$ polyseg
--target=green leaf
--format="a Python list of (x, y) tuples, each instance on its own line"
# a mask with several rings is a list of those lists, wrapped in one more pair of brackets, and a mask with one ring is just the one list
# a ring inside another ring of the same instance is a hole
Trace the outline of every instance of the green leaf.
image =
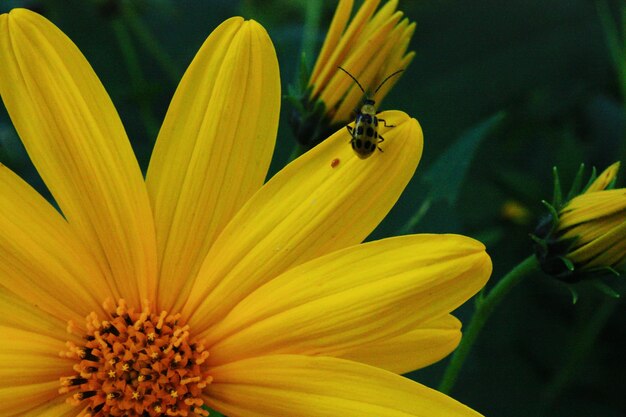
[(451, 205), (455, 203), (459, 195), (463, 181), (468, 171), (470, 164), (480, 145), (500, 124), (506, 115), (500, 111), (483, 122), (471, 128), (463, 134), (445, 150), (426, 172), (423, 178), (423, 189), (428, 190), (421, 205), (411, 217), (399, 230), (399, 234), (412, 233), (415, 227), (427, 213), (434, 204), (440, 201), (445, 201)]
[(580, 190), (580, 193), (584, 193), (595, 180), (596, 178), (597, 180), (597, 171), (595, 165), (594, 167), (593, 165), (591, 174), (588, 180), (586, 185)]
[(302, 52), (300, 62), (298, 74), (298, 80), (300, 91), (303, 92), (307, 90), (310, 73), (305, 52)]
[(575, 269), (575, 267), (572, 261), (569, 259), (563, 256), (558, 256), (558, 257), (563, 263), (569, 272), (570, 271), (574, 271)]
[[(607, 1), (597, 1), (596, 4), (598, 14), (603, 28), (607, 46), (615, 69), (622, 83), (621, 88), (626, 90), (626, 68), (623, 64), (626, 59), (626, 40), (624, 40), (625, 44), (621, 44), (619, 31), (616, 24), (613, 20)], [(622, 7), (622, 21), (624, 18), (626, 8)], [(626, 38), (626, 28), (624, 28), (624, 35)]]
[(561, 208), (563, 203), (561, 183), (560, 182), (560, 177), (558, 173), (558, 169), (555, 165), (553, 168), (553, 196), (552, 203), (554, 207)]
[(423, 176), (428, 190), (427, 197), (432, 204), (440, 200), (446, 201), (451, 205), (455, 203), (458, 198), (460, 190), (469, 168), (470, 164), (480, 145), (502, 122), (505, 116), (505, 112), (499, 112), (481, 123), (471, 128), (459, 137), (432, 165)]
[(554, 223), (558, 222), (559, 217), (558, 212), (555, 206), (551, 204), (544, 200), (540, 201), (548, 210), (550, 214), (551, 218)]
[[(581, 188), (582, 180), (584, 175), (585, 167), (584, 163), (581, 163), (573, 181), (567, 196), (567, 201), (569, 201), (576, 196), (580, 194), (582, 190)], [(595, 167), (592, 171), (592, 176), (596, 175), (595, 174)]]
[(572, 299), (572, 303), (574, 306), (577, 302), (579, 298), (579, 295), (577, 291), (570, 285), (566, 285), (567, 288), (570, 292)]
[(615, 299), (620, 298), (620, 294), (612, 288), (603, 282), (598, 280), (594, 281), (593, 282), (593, 286), (601, 292), (607, 296)]
[(212, 417), (227, 417), (222, 414), (216, 411), (205, 405), (204, 404), (202, 408), (210, 412), (209, 416)]

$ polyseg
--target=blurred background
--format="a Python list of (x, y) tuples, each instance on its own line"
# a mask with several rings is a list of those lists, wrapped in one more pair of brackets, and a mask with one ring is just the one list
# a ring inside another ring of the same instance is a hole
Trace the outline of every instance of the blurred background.
[[(533, 251), (530, 234), (545, 211), (540, 200), (552, 198), (552, 166), (557, 166), (566, 190), (581, 163), (601, 170), (618, 159), (626, 163), (625, 78), (620, 81), (619, 71), (626, 72), (626, 4), (622, 1), (564, 0), (455, 1), (443, 0), (433, 2), (400, 0), (399, 9), (418, 25), (410, 49), (417, 53), (413, 62), (381, 107), (403, 110), (420, 121), (425, 134), (425, 150), (419, 169), (400, 201), (370, 239), (390, 236), (409, 231), (462, 233), (484, 241), (495, 264), (490, 286)], [(626, 306), (589, 285), (578, 285), (579, 300), (575, 305), (566, 286), (539, 274), (516, 287), (486, 325), (461, 374), (452, 396), (489, 417), (562, 416), (601, 417), (626, 416)], [(321, 1), (313, 8), (313, 0), (221, 0), (199, 1), (150, 0), (7, 0), (0, 2), (0, 12), (23, 6), (41, 13), (63, 30), (78, 46), (97, 72), (120, 114), (142, 167), (145, 171), (156, 135), (179, 78), (207, 35), (228, 16), (239, 15), (259, 21), (268, 30), (278, 53), (283, 89), (295, 81), (304, 36), (309, 36), (318, 52), (337, 1)], [(47, 195), (2, 106), (0, 113), (0, 160)], [(291, 109), (284, 101), (277, 145), (270, 176), (285, 165), (295, 145), (287, 120)], [(433, 388), (438, 386), (447, 360), (408, 376)], [(465, 324), (472, 314), (471, 301), (456, 314)], [(610, 283), (618, 293), (626, 293), (623, 277)], [(621, 70), (616, 59), (616, 42), (621, 44)], [(420, 211), (419, 222), (406, 224)], [(617, 185), (624, 187), (624, 167)], [(311, 10), (319, 10), (319, 19), (310, 16)]]

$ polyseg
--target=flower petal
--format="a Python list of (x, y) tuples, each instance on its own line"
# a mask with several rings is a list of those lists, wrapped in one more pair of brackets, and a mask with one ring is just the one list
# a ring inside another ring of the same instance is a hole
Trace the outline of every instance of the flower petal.
[(67, 403), (63, 397), (58, 396), (50, 401), (35, 407), (25, 412), (17, 414), (12, 414), (7, 417), (38, 417), (43, 416), (66, 417), (74, 417), (81, 416), (79, 409), (74, 405)]
[(614, 181), (616, 177), (620, 167), (620, 161), (614, 163), (604, 170), (592, 183), (584, 192), (587, 193), (604, 190), (610, 184)]
[(373, 14), (381, 0), (366, 0), (358, 10), (356, 14), (336, 44), (331, 45), (332, 53), (326, 60), (323, 66), (316, 75), (315, 78), (311, 77), (310, 84), (313, 88), (311, 96), (316, 96), (320, 93), (320, 89), (327, 85), (329, 80), (337, 72), (337, 66), (341, 64), (347, 55), (351, 52), (350, 48), (354, 45), (355, 41), (364, 29), (368, 21)]
[(441, 316), (455, 309), (483, 287), (491, 272), (491, 262), (481, 243), (465, 236), (453, 235), (410, 235), (357, 245), (319, 258), (289, 270), (252, 293), (231, 311), (229, 315), (204, 334), (205, 345), (212, 351), (208, 363), (219, 364), (256, 356), (279, 353), (314, 354), (328, 355), (339, 354), (403, 334), (430, 320)]
[(75, 405), (69, 404), (61, 397), (57, 397), (48, 402), (21, 413), (17, 414), (12, 414), (6, 417), (38, 417), (43, 416), (66, 417), (75, 417), (82, 416), (79, 409)]
[(7, 289), (0, 285), (0, 325), (8, 326), (14, 328), (37, 333), (47, 337), (56, 338), (62, 338), (67, 334), (66, 340), (72, 339), (71, 335), (66, 333), (67, 321), (54, 316), (42, 310), (39, 305), (27, 301), (6, 290)]
[(280, 84), (277, 58), (268, 33), (256, 22), (233, 18), (223, 23), (209, 36), (186, 72), (174, 96), (158, 138), (147, 175), (147, 184), (155, 214), (160, 268), (159, 296), (169, 298), (161, 303), (168, 310), (176, 299), (184, 299), (179, 293), (181, 287), (195, 275), (214, 240), (224, 226), (258, 188), (263, 184), (272, 155), (277, 131), (280, 108)]
[[(366, 39), (356, 47), (354, 53), (344, 59), (346, 61), (339, 63), (343, 67), (361, 82), (365, 90), (378, 88), (372, 84), (381, 66), (385, 64), (389, 51), (385, 51), (384, 45), (388, 42), (395, 42), (400, 35), (394, 28), (403, 15), (400, 11), (391, 16)], [(363, 93), (350, 77), (335, 68), (332, 75), (319, 98), (325, 103), (328, 108), (334, 108), (344, 95), (346, 96), (342, 103), (336, 111), (343, 114), (342, 119), (338, 119), (336, 114), (333, 118), (333, 122), (348, 119), (347, 114), (354, 110), (355, 104), (361, 101)], [(352, 108), (346, 112), (341, 108), (348, 105), (344, 103), (352, 103)], [(394, 68), (395, 71), (402, 68)]]
[(562, 234), (562, 238), (576, 238), (572, 248), (578, 247), (594, 240), (606, 234), (623, 223), (626, 219), (626, 214), (622, 212), (618, 212), (609, 216), (605, 216), (579, 224), (567, 230)]
[(568, 256), (573, 262), (585, 262), (587, 268), (607, 266), (616, 267), (620, 264), (626, 253), (626, 220), (624, 220), (624, 214), (622, 214), (622, 222), (613, 229), (602, 236), (582, 246), (571, 252)]
[(442, 359), (452, 352), (458, 345), (461, 339), (461, 322), (453, 316), (448, 314), (424, 324), (417, 328), (397, 336), (360, 346), (342, 353), (329, 355), (364, 363), (391, 371), (395, 373), (402, 374), (428, 366)]
[(286, 416), (311, 417), (337, 416), (348, 417), (376, 416), (395, 417), (440, 417), (481, 416), (476, 412), (445, 395), (390, 372), (366, 365), (335, 358), (292, 355), (277, 355), (249, 359), (229, 364), (212, 370), (213, 382), (207, 387), (208, 395), (207, 402), (209, 406), (231, 417), (255, 416), (272, 417)]
[(400, 112), (387, 112), (380, 115), (395, 127), (381, 129), (386, 141), (382, 144), (384, 152), (378, 152), (367, 160), (358, 159), (349, 145), (350, 136), (345, 129), (341, 129), (327, 140), (287, 166), (260, 189), (226, 227), (209, 252), (183, 311), (191, 318), (190, 324), (200, 331), (207, 328), (253, 290), (287, 269), (311, 259), (360, 242), (374, 229), (395, 203), (416, 169), (422, 150), (422, 133), (417, 121)]
[[(345, 61), (344, 65), (359, 79), (363, 86), (370, 86), (370, 90), (381, 88), (375, 93), (376, 107), (380, 108), (382, 102), (387, 94), (401, 77), (402, 73), (389, 78), (383, 83), (384, 79), (399, 70), (406, 70), (415, 53), (411, 52), (405, 55), (415, 28), (415, 22), (411, 23), (405, 18), (389, 31), (390, 27), (401, 17), (401, 11), (389, 16), (387, 21), (374, 24), (373, 20), (367, 24), (374, 30), (368, 36), (372, 38), (360, 41), (352, 56)], [(354, 108), (362, 102), (363, 94), (352, 82), (351, 86), (346, 84), (347, 78), (340, 73), (336, 73), (334, 79), (330, 81), (328, 91), (332, 90), (332, 83), (338, 81), (345, 87), (334, 87), (337, 88), (350, 88), (343, 98), (334, 93), (334, 97), (326, 96), (327, 104), (332, 105), (336, 102), (341, 101), (333, 117), (333, 122), (338, 122), (342, 120), (349, 120)], [(392, 3), (387, 3), (376, 15), (382, 17), (387, 15), (380, 12)]]
[(558, 228), (566, 229), (574, 225), (598, 219), (605, 216), (609, 216), (626, 210), (626, 188), (615, 189), (591, 192), (579, 195), (571, 200), (564, 208), (561, 213), (559, 219), (560, 224)]
[(0, 412), (4, 416), (23, 416), (34, 408), (47, 403), (57, 404), (63, 400), (58, 394), (59, 380), (40, 383), (0, 388)]
[(24, 412), (59, 397), (59, 378), (65, 374), (72, 371), (72, 361), (59, 357), (58, 353), (65, 349), (64, 343), (58, 339), (50, 338), (39, 334), (16, 329), (10, 327), (0, 326), (0, 332), (3, 336), (0, 340), (0, 415), (20, 415)]
[[(0, 164), (0, 246), (0, 275), (2, 279), (1, 285), (30, 304), (61, 320), (81, 320), (100, 305), (103, 295), (112, 293), (95, 261), (63, 218), (52, 206), (33, 189), (5, 166)], [(1, 313), (12, 314), (7, 309)]]
[(317, 59), (315, 66), (311, 74), (310, 80), (312, 85), (320, 85), (316, 80), (320, 73), (327, 65), (333, 51), (335, 51), (338, 43), (350, 17), (353, 5), (353, 0), (339, 0), (337, 7), (327, 33), (327, 35)]
[(0, 388), (39, 383), (45, 381), (57, 381), (65, 373), (71, 372), (74, 361), (59, 357), (59, 352), (66, 349), (63, 341), (35, 333), (0, 325), (0, 331), (3, 336), (0, 340)]
[(94, 72), (76, 46), (53, 24), (38, 14), (22, 9), (16, 9), (0, 17), (0, 60), (3, 66), (0, 76), (0, 92), (13, 122), (32, 160), (68, 221), (84, 241), (86, 247), (93, 251), (102, 269), (111, 268), (119, 290), (129, 301), (138, 302), (154, 293), (155, 257), (154, 227), (147, 194), (141, 173), (120, 120), (111, 101)]

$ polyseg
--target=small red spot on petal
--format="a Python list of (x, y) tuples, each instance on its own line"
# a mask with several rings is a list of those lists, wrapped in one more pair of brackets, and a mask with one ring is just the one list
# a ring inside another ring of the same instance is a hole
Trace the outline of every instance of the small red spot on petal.
[(332, 160), (330, 166), (331, 164), (331, 168), (336, 168), (340, 163), (340, 159), (336, 158)]

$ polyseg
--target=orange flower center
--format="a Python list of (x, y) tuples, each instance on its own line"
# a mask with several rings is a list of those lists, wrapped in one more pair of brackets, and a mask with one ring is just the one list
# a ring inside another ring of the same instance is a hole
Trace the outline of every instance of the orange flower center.
[(96, 417), (101, 416), (208, 416), (208, 412), (202, 408), (201, 392), (211, 381), (205, 361), (209, 355), (202, 344), (190, 341), (189, 326), (181, 324), (180, 314), (172, 315), (165, 311), (158, 314), (152, 312), (146, 303), (141, 312), (127, 307), (123, 299), (116, 304), (108, 300), (104, 305), (109, 317), (101, 318), (94, 311), (87, 317), (85, 329), (80, 329), (71, 322), (68, 327), (71, 332), (80, 334), (85, 340), (82, 344), (67, 342), (68, 350), (61, 355), (75, 360), (74, 375), (61, 378), (60, 394), (76, 391), (68, 399), (68, 403), (86, 406), (84, 416)]

